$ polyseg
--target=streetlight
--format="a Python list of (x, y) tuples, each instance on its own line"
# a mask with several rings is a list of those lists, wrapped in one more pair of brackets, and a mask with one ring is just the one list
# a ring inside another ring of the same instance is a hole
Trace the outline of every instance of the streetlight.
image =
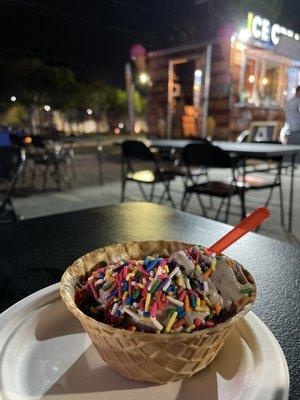
[(16, 96), (11, 96), (10, 100), (13, 102), (17, 101), (16, 100)]
[(88, 115), (92, 115), (93, 113), (92, 109), (88, 108), (86, 111), (86, 112)]
[(44, 105), (44, 109), (47, 113), (48, 112), (51, 110), (51, 107), (48, 105)]
[(146, 85), (149, 84), (150, 80), (150, 76), (145, 72), (141, 72), (139, 75), (139, 80), (142, 85)]

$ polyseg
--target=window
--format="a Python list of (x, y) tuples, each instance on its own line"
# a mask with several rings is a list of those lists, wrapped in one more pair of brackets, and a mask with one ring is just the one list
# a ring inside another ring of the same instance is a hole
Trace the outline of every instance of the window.
[(286, 81), (287, 68), (285, 66), (272, 62), (258, 59), (250, 58), (245, 55), (240, 71), (240, 82), (239, 89), (241, 102), (252, 104), (256, 106), (273, 107), (278, 106), (283, 107), (285, 99)]

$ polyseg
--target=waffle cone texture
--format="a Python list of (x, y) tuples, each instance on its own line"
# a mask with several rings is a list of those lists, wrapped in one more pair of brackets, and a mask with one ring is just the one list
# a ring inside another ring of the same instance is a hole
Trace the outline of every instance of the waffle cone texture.
[(76, 280), (80, 277), (88, 276), (99, 261), (112, 262), (114, 257), (119, 257), (123, 259), (142, 259), (148, 255), (158, 255), (166, 257), (177, 251), (193, 246), (192, 244), (170, 241), (146, 241), (140, 242), (124, 243), (108, 246), (89, 253), (75, 261), (63, 274), (60, 287), (61, 295), (68, 308), (79, 320), (95, 346), (102, 359), (114, 369), (124, 376), (137, 381), (147, 381), (162, 384), (188, 378), (200, 371), (210, 364), (216, 356), (233, 329), (236, 322), (249, 311), (255, 299), (256, 291), (254, 280), (247, 270), (243, 269), (246, 279), (254, 285), (253, 296), (246, 298), (245, 303), (241, 305), (238, 313), (224, 322), (213, 327), (190, 333), (155, 334), (132, 331), (113, 327), (89, 317), (79, 310), (74, 301)]

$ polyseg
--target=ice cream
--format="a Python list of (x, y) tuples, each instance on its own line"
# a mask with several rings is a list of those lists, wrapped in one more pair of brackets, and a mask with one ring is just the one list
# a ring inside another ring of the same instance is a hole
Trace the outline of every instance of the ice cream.
[(195, 246), (188, 249), (178, 251), (165, 258), (158, 255), (148, 256), (141, 260), (130, 260), (116, 259), (109, 263), (103, 261), (96, 265), (89, 277), (83, 277), (79, 279), (76, 285), (75, 301), (80, 310), (99, 321), (120, 328), (152, 333), (192, 332), (212, 327), (238, 312), (251, 296), (254, 287), (247, 279), (240, 264), (224, 255), (217, 256), (201, 246)]

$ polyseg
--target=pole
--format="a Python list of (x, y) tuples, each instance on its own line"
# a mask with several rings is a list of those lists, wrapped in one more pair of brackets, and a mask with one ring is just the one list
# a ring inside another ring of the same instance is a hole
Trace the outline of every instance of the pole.
[(207, 136), (207, 122), (208, 118), (209, 100), (210, 83), (211, 77), (211, 65), (212, 49), (212, 45), (208, 45), (207, 47), (206, 54), (206, 65), (205, 74), (204, 89), (203, 108), (202, 129), (201, 136), (204, 138), (208, 137)]
[(167, 138), (171, 140), (172, 134), (172, 129), (173, 109), (173, 96), (174, 76), (174, 65), (172, 61), (169, 61), (168, 72), (168, 93), (167, 114)]
[(130, 130), (130, 134), (134, 133), (135, 124), (135, 120), (134, 99), (134, 86), (132, 78), (132, 70), (131, 65), (128, 61), (125, 65), (125, 81), (127, 96), (127, 102), (128, 114)]

